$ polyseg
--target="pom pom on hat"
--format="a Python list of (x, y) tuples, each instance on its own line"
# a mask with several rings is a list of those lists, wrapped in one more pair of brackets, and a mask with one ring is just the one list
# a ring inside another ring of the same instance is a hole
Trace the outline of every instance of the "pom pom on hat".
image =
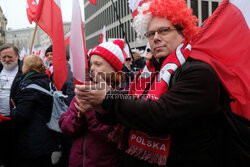
[(121, 40), (117, 39), (112, 42), (107, 42), (101, 43), (101, 44), (97, 46), (92, 49), (89, 55), (91, 59), (92, 54), (93, 55), (98, 55), (105, 59), (116, 71), (121, 71), (123, 66), (124, 60), (123, 50), (124, 46), (124, 42)]
[(119, 46), (122, 51), (123, 51), (124, 47), (124, 42), (122, 40), (116, 39), (118, 40), (114, 40), (113, 43)]

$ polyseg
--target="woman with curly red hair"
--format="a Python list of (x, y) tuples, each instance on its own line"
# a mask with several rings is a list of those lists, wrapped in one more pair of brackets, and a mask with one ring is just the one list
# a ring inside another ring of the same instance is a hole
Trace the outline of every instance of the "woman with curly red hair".
[[(200, 28), (196, 25), (198, 21), (196, 17), (192, 15), (192, 10), (187, 8), (185, 0), (151, 0), (138, 8), (138, 14), (134, 19), (133, 25), (137, 33), (139, 40), (147, 36), (153, 56), (144, 68), (137, 75), (134, 81), (130, 86), (129, 95), (125, 95), (121, 92), (108, 89), (108, 86), (102, 83), (93, 83), (93, 85), (77, 86), (75, 91), (77, 97), (97, 108), (102, 108), (102, 110), (97, 110), (99, 120), (105, 123), (118, 123), (121, 128), (114, 131), (110, 137), (114, 141), (118, 143), (118, 147), (123, 151), (120, 158), (120, 166), (130, 166), (145, 167), (156, 166), (179, 167), (219, 167), (223, 166), (222, 145), (223, 137), (221, 131), (221, 118), (224, 102), (226, 96), (221, 93), (220, 83), (215, 72), (211, 66), (205, 63), (190, 58), (191, 46), (190, 40), (194, 38)], [(107, 89), (99, 89), (103, 87)]]

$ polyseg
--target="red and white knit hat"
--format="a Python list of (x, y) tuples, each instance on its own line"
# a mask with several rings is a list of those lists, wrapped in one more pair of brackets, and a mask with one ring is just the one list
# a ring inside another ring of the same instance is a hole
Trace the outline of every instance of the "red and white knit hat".
[(116, 71), (121, 71), (123, 66), (124, 60), (123, 50), (124, 46), (124, 42), (121, 40), (117, 39), (112, 42), (106, 42), (102, 43), (99, 45), (93, 48), (89, 54), (90, 58), (91, 58), (92, 55), (98, 55), (105, 59)]

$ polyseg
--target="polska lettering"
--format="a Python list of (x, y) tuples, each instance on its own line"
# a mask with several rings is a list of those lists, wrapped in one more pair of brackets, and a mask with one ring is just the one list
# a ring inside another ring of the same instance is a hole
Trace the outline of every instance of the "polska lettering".
[(155, 149), (162, 151), (166, 151), (166, 145), (161, 143), (157, 142), (147, 139), (144, 138), (140, 136), (138, 136), (134, 134), (132, 134), (131, 137), (131, 141), (133, 141), (133, 140), (137, 142), (139, 144), (146, 146), (150, 148)]

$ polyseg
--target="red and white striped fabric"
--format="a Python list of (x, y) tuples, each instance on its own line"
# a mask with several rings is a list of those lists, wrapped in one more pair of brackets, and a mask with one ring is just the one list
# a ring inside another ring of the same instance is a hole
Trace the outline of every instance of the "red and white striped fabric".
[(106, 29), (105, 24), (102, 31), (102, 32), (100, 36), (100, 38), (99, 42), (101, 43), (106, 42)]
[(124, 46), (123, 55), (124, 53), (124, 59), (125, 61), (127, 57), (128, 59), (129, 55), (129, 48), (127, 44)]
[(83, 84), (85, 80), (86, 72), (88, 68), (88, 64), (87, 60), (85, 43), (84, 36), (82, 20), (81, 12), (79, 2), (78, 0), (74, 0), (73, 2), (72, 17), (70, 33), (70, 50), (71, 62), (71, 66), (73, 73), (75, 84)]
[(31, 25), (32, 23), (35, 19), (36, 15), (37, 4), (36, 0), (27, 0), (26, 7), (27, 16), (30, 23)]
[(64, 36), (65, 46), (68, 45), (69, 45), (70, 41), (70, 31)]
[(250, 120), (250, 74), (249, 70), (250, 64), (249, 58), (250, 54), (250, 9), (249, 11), (250, 4), (250, 0), (224, 0), (216, 10), (211, 17), (207, 19), (199, 33), (192, 43), (192, 51), (190, 56), (196, 59), (204, 61), (210, 64), (215, 70), (221, 82), (229, 94), (231, 98), (236, 100), (230, 104), (233, 112), (242, 116)]
[(44, 30), (50, 37), (52, 39), (53, 45), (53, 75), (54, 83), (57, 89), (60, 90), (65, 82), (68, 76), (67, 69), (66, 55), (64, 41), (64, 34), (62, 18), (60, 0), (39, 0), (39, 1), (36, 13), (36, 19), (38, 20), (38, 24), (40, 28)]
[(129, 5), (129, 6), (132, 11), (132, 17), (134, 18), (138, 13), (137, 8), (143, 4), (144, 3), (150, 1), (148, 0), (130, 0), (128, 1)]

